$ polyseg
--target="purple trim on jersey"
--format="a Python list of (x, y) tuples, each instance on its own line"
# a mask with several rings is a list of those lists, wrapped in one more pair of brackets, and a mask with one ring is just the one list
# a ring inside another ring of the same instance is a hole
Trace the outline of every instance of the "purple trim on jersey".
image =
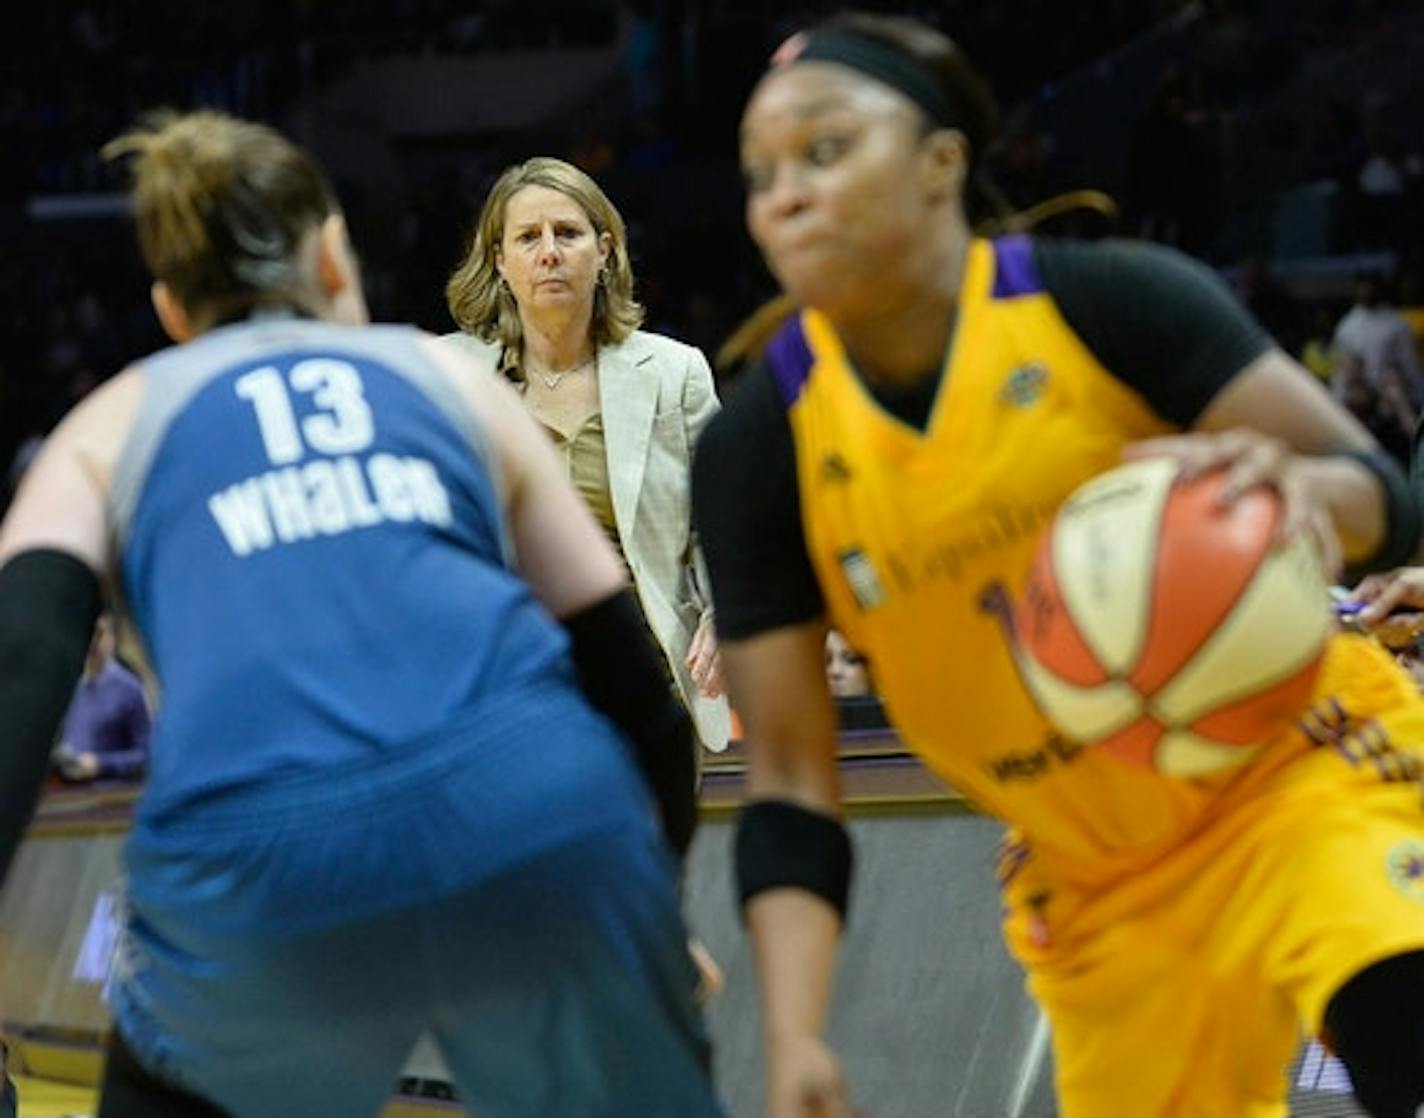
[(995, 275), (992, 298), (1001, 299), (1037, 293), (1044, 290), (1044, 286), (1033, 261), (1031, 238), (1026, 235), (1015, 235), (995, 239), (992, 243), (995, 255)]
[(767, 347), (766, 357), (784, 403), (789, 408), (799, 397), (809, 376), (814, 359), (805, 338), (799, 314), (783, 326)]

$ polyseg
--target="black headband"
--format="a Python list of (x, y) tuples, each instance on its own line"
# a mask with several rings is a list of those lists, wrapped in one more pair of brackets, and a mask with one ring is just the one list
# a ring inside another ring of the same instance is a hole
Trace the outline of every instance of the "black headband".
[(774, 59), (774, 64), (788, 65), (796, 62), (823, 61), (838, 63), (858, 71), (900, 92), (922, 109), (936, 126), (961, 128), (971, 116), (943, 88), (936, 75), (917, 59), (897, 48), (870, 36), (843, 29), (825, 29), (808, 33), (799, 41), (791, 40)]

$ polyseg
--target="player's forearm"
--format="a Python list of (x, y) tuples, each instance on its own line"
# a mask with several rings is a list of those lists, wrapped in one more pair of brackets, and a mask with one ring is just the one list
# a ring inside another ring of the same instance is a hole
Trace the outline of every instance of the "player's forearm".
[(821, 1034), (830, 997), (836, 950), (847, 907), (854, 860), (850, 838), (842, 822), (835, 711), (826, 688), (824, 662), (824, 625), (811, 623), (723, 646), (733, 705), (741, 712), (746, 731), (749, 799), (738, 820), (735, 855), (738, 892), (760, 974), (768, 1055), (774, 1058), (780, 1041)]
[(1369, 456), (1369, 462), (1345, 455), (1302, 457), (1296, 460), (1297, 475), (1313, 499), (1329, 514), (1339, 536), (1346, 561), (1353, 566), (1367, 565), (1372, 569), (1392, 567), (1408, 561), (1418, 552), (1419, 510), (1402, 470), (1378, 451)]
[(679, 857), (685, 856), (697, 825), (695, 740), (691, 718), (668, 684), (664, 668), (631, 590), (626, 589), (563, 619), (583, 690), (594, 707), (613, 721), (631, 742), (635, 758), (658, 804), (668, 842)]
[(1329, 514), (1339, 535), (1346, 560), (1353, 562), (1372, 554), (1383, 541), (1385, 530), (1385, 502), (1380, 486), (1368, 469), (1351, 459), (1332, 457), (1307, 457), (1299, 459), (1299, 473), (1312, 496)]
[(753, 741), (749, 791), (753, 797), (740, 819), (737, 846), (738, 878), (746, 920), (761, 981), (764, 1034), (770, 1058), (781, 1041), (822, 1034), (831, 991), (836, 953), (847, 906), (851, 866), (849, 838), (842, 822), (839, 771), (822, 749), (785, 750)]
[(849, 834), (839, 818), (839, 786), (833, 766), (828, 773), (809, 765), (802, 781), (762, 780), (762, 790), (775, 789), (780, 796), (750, 801), (739, 820), (736, 850), (738, 888), (761, 982), (764, 1034), (770, 1067), (779, 1045), (822, 1034), (831, 993), (836, 953), (848, 906), (853, 857)]
[(823, 1032), (832, 989), (835, 960), (841, 931), (841, 915), (822, 898), (801, 889), (785, 888), (764, 892), (748, 902), (745, 913), (760, 979), (764, 1035), (769, 1052), (782, 1040), (808, 1035), (819, 1037)]

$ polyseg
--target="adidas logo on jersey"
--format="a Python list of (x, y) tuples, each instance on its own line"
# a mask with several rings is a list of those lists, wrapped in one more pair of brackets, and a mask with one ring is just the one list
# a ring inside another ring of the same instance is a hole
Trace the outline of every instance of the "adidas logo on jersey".
[(853, 475), (851, 468), (844, 458), (838, 452), (832, 451), (823, 456), (820, 468), (820, 480), (824, 483), (844, 483), (850, 481)]

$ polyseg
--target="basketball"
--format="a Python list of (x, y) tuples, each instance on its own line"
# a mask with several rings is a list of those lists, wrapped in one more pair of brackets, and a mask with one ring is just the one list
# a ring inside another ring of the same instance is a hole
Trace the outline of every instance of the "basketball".
[(1308, 701), (1331, 625), (1325, 577), (1314, 544), (1303, 532), (1281, 547), (1273, 539), (1284, 507), (1277, 495), (1262, 487), (1246, 492), (1227, 508), (1216, 505), (1226, 473), (1180, 481), (1176, 462), (1157, 458), (1115, 468), (1079, 488), (1060, 509), (1040, 545), (1025, 592), (1014, 612), (1020, 670), (1043, 713), (1067, 739), (1175, 777), (1204, 779), (1248, 762), (1265, 742), (1295, 719)]

